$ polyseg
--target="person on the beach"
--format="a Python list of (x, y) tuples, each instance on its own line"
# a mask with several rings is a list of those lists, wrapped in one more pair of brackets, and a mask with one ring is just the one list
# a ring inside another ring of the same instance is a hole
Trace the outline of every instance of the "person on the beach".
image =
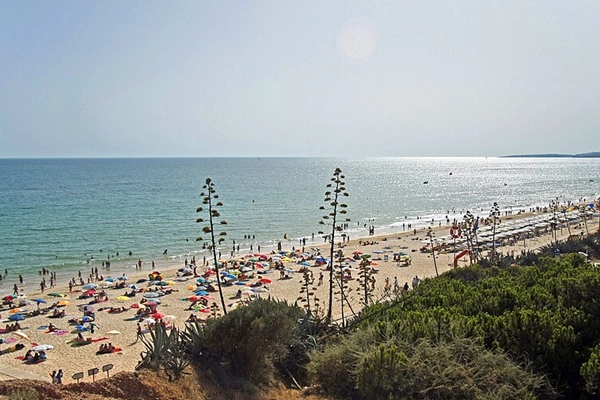
[(19, 293), (19, 289), (17, 284), (14, 284), (13, 289), (13, 295), (18, 295)]
[(57, 383), (58, 384), (62, 384), (63, 372), (60, 368), (56, 375)]
[(137, 331), (136, 342), (141, 339), (143, 338), (143, 333), (142, 328), (140, 322), (138, 322), (137, 325)]

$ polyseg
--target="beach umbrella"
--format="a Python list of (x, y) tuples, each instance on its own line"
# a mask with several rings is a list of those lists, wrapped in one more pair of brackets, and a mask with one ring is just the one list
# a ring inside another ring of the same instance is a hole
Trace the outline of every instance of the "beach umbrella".
[(83, 325), (77, 325), (76, 328), (77, 331), (86, 331), (89, 329)]
[(96, 292), (96, 290), (94, 289), (90, 289), (92, 290), (89, 290), (85, 292), (83, 292), (83, 295), (90, 296), (94, 295)]
[(128, 287), (132, 289), (137, 290), (138, 288), (135, 284), (131, 284), (126, 287)]
[(200, 300), (201, 298), (197, 296), (190, 296), (187, 300), (191, 301), (192, 302)]
[(131, 305), (130, 308), (137, 309), (139, 309), (141, 307), (146, 307), (145, 305), (137, 303), (135, 303)]
[(97, 285), (93, 283), (89, 283), (83, 286), (82, 287), (83, 290), (89, 290), (97, 288)]
[(102, 281), (98, 283), (98, 286), (101, 288), (107, 288), (112, 286), (114, 284), (111, 282), (106, 281)]
[(242, 281), (238, 281), (234, 283), (236, 284), (235, 285), (245, 286), (246, 284), (246, 283)]
[(208, 292), (204, 291), (198, 291), (197, 293), (196, 291), (196, 296), (208, 296), (209, 294)]
[(270, 284), (271, 282), (271, 280), (267, 278), (262, 278), (258, 281), (264, 284)]
[(94, 318), (93, 318), (89, 316), (83, 316), (81, 319), (82, 322), (87, 323), (85, 322), (90, 322), (94, 321)]
[(15, 314), (20, 313), (23, 311), (19, 308), (14, 308), (9, 311), (9, 314)]
[(23, 332), (19, 330), (20, 331), (15, 331), (10, 333), (18, 339), (22, 339), (29, 340), (31, 339)]
[(8, 319), (11, 321), (20, 321), (25, 320), (25, 318), (22, 314), (18, 313), (16, 314), (10, 315)]
[(143, 294), (144, 299), (145, 298), (155, 298), (159, 297), (159, 294), (155, 292), (147, 292)]
[(54, 349), (54, 347), (53, 345), (45, 344), (41, 344), (43, 345), (38, 345), (32, 348), (33, 351), (48, 351)]
[(70, 302), (65, 300), (61, 300), (63, 301), (59, 301), (56, 305), (58, 307), (64, 307), (70, 304)]
[(162, 319), (165, 315), (159, 312), (156, 312), (152, 314), (149, 316), (157, 320), (160, 319)]
[(47, 303), (46, 300), (40, 298), (36, 298), (31, 300), (39, 304), (42, 303)]
[(120, 296), (116, 297), (116, 300), (124, 302), (129, 301), (131, 301), (131, 298), (127, 296)]
[(108, 331), (107, 334), (114, 335), (120, 335), (121, 333), (120, 331), (114, 330), (110, 330), (112, 331)]
[(129, 278), (127, 276), (123, 275), (116, 278), (117, 279), (123, 281), (127, 281)]
[(11, 301), (15, 298), (13, 296), (9, 295), (5, 296), (2, 299), (5, 301)]
[(305, 266), (310, 266), (310, 263), (309, 263), (305, 261), (304, 261), (300, 263), (300, 265)]

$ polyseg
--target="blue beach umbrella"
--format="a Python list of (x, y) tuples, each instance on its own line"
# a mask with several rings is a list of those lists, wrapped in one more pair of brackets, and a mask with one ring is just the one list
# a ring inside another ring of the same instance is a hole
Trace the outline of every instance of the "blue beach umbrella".
[(238, 281), (234, 283), (236, 284), (235, 285), (245, 286), (246, 284), (246, 283), (242, 281)]
[(195, 293), (198, 296), (205, 296), (209, 295), (209, 293), (205, 291), (199, 291)]
[(21, 314), (19, 312), (8, 317), (9, 320), (12, 321), (20, 321), (25, 320), (25, 317)]
[(93, 318), (89, 316), (83, 316), (81, 319), (81, 321), (85, 323), (86, 322), (90, 322), (94, 321), (94, 318)]
[(83, 325), (77, 325), (76, 328), (77, 331), (86, 331), (89, 329)]
[(300, 263), (300, 265), (305, 266), (310, 266), (310, 263), (309, 263), (305, 261), (304, 261)]
[(227, 279), (234, 280), (238, 279), (237, 278), (236, 276), (228, 273), (224, 274), (223, 273), (223, 277)]
[(34, 298), (36, 299), (32, 299), (32, 301), (38, 303), (38, 304), (43, 303), (47, 303), (46, 300), (39, 298)]
[(87, 290), (89, 290), (97, 288), (97, 285), (93, 283), (88, 283), (90, 284), (87, 284), (83, 286), (82, 285), (82, 289)]

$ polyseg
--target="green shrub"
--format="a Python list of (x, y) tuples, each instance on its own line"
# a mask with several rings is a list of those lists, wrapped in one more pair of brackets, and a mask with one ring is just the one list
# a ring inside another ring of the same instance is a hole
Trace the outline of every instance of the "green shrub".
[(239, 307), (220, 318), (208, 321), (204, 329), (205, 353), (220, 362), (222, 366), (229, 368), (232, 373), (238, 376), (249, 379), (254, 382), (261, 382), (270, 380), (274, 372), (274, 365), (287, 357), (290, 348), (300, 340), (298, 320), (303, 316), (303, 312), (299, 307), (291, 306), (284, 302), (268, 300), (259, 300), (251, 302), (247, 307)]
[(310, 360), (307, 366), (308, 376), (309, 382), (314, 382), (321, 386), (327, 392), (340, 398), (350, 398), (356, 396), (356, 383), (353, 375), (359, 354), (371, 345), (375, 339), (375, 334), (373, 330), (356, 331), (354, 334), (346, 338), (342, 337), (336, 342), (329, 345), (322, 349), (316, 350), (310, 353)]
[(600, 346), (596, 346), (593, 350), (587, 362), (583, 363), (581, 367), (581, 374), (585, 382), (586, 388), (587, 391), (592, 394), (600, 394)]
[(484, 349), (482, 345), (473, 339), (461, 338), (438, 342), (427, 340), (411, 341), (403, 337), (401, 333), (384, 338), (379, 332), (358, 332), (319, 352), (314, 353), (308, 366), (312, 382), (318, 384), (329, 394), (339, 398), (400, 400), (405, 399), (457, 400), (470, 399), (532, 399), (537, 398), (552, 399), (557, 395), (546, 380), (513, 362), (505, 355)]

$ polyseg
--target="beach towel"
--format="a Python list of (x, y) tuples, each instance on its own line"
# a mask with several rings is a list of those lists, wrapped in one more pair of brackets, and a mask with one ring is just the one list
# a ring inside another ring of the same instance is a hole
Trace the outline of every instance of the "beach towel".
[(101, 337), (103, 338), (94, 339), (93, 338), (91, 342), (95, 343), (101, 341), (110, 339), (107, 337)]

